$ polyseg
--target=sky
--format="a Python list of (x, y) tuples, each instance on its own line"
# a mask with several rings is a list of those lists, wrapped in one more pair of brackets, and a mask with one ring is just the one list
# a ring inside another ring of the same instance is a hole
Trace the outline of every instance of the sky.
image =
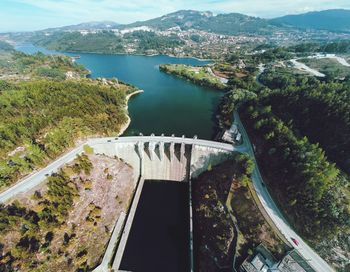
[(211, 11), (216, 14), (221, 13), (225, 13), (236, 12), (264, 18), (271, 18), (281, 16), (288, 14), (296, 14), (311, 11), (337, 8), (350, 9), (350, 0), (0, 0), (0, 32), (13, 31), (29, 31), (74, 24), (91, 21), (114, 21), (120, 23), (128, 23), (145, 20), (161, 16), (168, 13), (183, 9), (191, 9), (203, 11)]

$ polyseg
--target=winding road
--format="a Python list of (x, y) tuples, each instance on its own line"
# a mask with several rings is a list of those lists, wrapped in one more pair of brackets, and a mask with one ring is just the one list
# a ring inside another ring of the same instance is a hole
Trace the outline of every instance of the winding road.
[(116, 137), (118, 138), (111, 137), (91, 139), (65, 154), (60, 157), (46, 167), (26, 177), (8, 189), (0, 193), (0, 202), (5, 202), (19, 194), (32, 189), (44, 181), (47, 176), (55, 172), (65, 164), (74, 160), (77, 155), (83, 152), (83, 146), (87, 144), (93, 147), (100, 144), (131, 143), (144, 142), (142, 143), (153, 142), (164, 142), (169, 143), (173, 142), (179, 144), (184, 143), (188, 145), (198, 145), (230, 151), (245, 152), (245, 146), (233, 146), (230, 144), (193, 138), (165, 136), (131, 136), (129, 137)]
[[(250, 155), (254, 162), (255, 166), (252, 176), (253, 184), (260, 201), (267, 213), (280, 231), (285, 237), (309, 263), (316, 271), (325, 272), (334, 271), (325, 261), (312, 250), (293, 229), (285, 219), (275, 203), (264, 185), (258, 166), (251, 143), (237, 112), (234, 112), (234, 123), (238, 126), (243, 138), (243, 144), (239, 146), (217, 142), (192, 138), (177, 137), (157, 136), (140, 136), (128, 137), (91, 139), (85, 142), (92, 147), (101, 144), (149, 142), (153, 141), (158, 142), (162, 141), (165, 142), (184, 143), (189, 145), (193, 144), (216, 148), (229, 151), (234, 151)], [(65, 164), (73, 160), (77, 154), (82, 153), (84, 144), (82, 144), (59, 158), (43, 169), (32, 174), (0, 194), (0, 202), (4, 202), (17, 195), (32, 189), (45, 180), (46, 176), (56, 171)], [(299, 243), (297, 247), (290, 238), (298, 239)]]
[(298, 61), (296, 60), (298, 59), (293, 59), (289, 61), (294, 65), (294, 69), (295, 68), (302, 71), (307, 72), (317, 77), (325, 77), (325, 74), (322, 73), (314, 69), (313, 69), (305, 64)]
[[(234, 112), (234, 122), (237, 126), (242, 135), (243, 139), (243, 144), (245, 147), (246, 153), (252, 158), (255, 165), (254, 170), (252, 174), (252, 178), (253, 184), (260, 201), (267, 213), (275, 224), (276, 226), (282, 234), (290, 243), (304, 258), (312, 268), (319, 272), (327, 272), (334, 271), (311, 247), (306, 244), (303, 240), (293, 229), (286, 220), (273, 200), (267, 189), (264, 185), (262, 177), (259, 170), (258, 166), (250, 140), (244, 127), (237, 112)], [(299, 245), (297, 246), (294, 244), (291, 238), (298, 239)]]

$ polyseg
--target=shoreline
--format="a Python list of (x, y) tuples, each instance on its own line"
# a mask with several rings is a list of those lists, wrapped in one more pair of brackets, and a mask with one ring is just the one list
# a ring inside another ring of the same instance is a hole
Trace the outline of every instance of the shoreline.
[(131, 123), (131, 119), (128, 112), (128, 105), (130, 98), (140, 93), (142, 93), (145, 91), (143, 90), (137, 90), (131, 93), (126, 96), (126, 104), (124, 108), (124, 109), (126, 113), (127, 118), (127, 122), (121, 126), (120, 130), (117, 135), (118, 136), (120, 136), (126, 131), (130, 124)]
[[(101, 135), (89, 135), (91, 136), (81, 138), (76, 141), (75, 141), (74, 145), (66, 150), (58, 156), (52, 160), (48, 160), (43, 167), (38, 167), (40, 168), (35, 169), (30, 173), (26, 175), (23, 176), (15, 182), (11, 184), (10, 185), (0, 189), (0, 193), (1, 193), (9, 189), (22, 181), (27, 178), (28, 178), (42, 169), (46, 167), (51, 163), (56, 160), (58, 160), (65, 155), (85, 142), (89, 139), (96, 137), (104, 137)], [(128, 114), (128, 103), (131, 97), (137, 94), (142, 93), (145, 91), (143, 90), (137, 90), (127, 95), (126, 98), (124, 110), (126, 111), (127, 121), (126, 123), (121, 126), (120, 130), (117, 134), (116, 136), (118, 137), (122, 135), (127, 129), (129, 126), (131, 122), (131, 118)]]
[(113, 53), (103, 52), (83, 51), (58, 51), (53, 49), (49, 49), (45, 47), (36, 45), (31, 43), (15, 43), (15, 49), (18, 51), (16, 47), (23, 45), (32, 45), (38, 48), (44, 49), (49, 51), (53, 51), (53, 54), (64, 55), (69, 57), (71, 57), (66, 54), (88, 54), (109, 55), (119, 55), (140, 56), (144, 56), (148, 57), (159, 56), (166, 56), (175, 58), (194, 59), (199, 61), (208, 62), (214, 62), (217, 60), (215, 59), (203, 59), (198, 57), (192, 56), (184, 56), (169, 54), (156, 53), (152, 54), (140, 53), (127, 53), (117, 52)]

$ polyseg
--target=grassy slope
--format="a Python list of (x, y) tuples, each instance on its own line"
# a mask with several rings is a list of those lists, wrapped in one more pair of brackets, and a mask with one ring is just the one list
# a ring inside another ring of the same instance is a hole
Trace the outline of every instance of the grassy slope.
[[(0, 257), (0, 271), (12, 271), (15, 267), (21, 271), (86, 271), (96, 267), (101, 260), (118, 216), (122, 211), (126, 212), (133, 190), (133, 172), (130, 166), (116, 159), (106, 157), (102, 155), (89, 155), (87, 159), (78, 159), (63, 168), (60, 177), (65, 175), (65, 180), (53, 176), (48, 178), (47, 182), (30, 191), (3, 207), (1, 212), (2, 218), (0, 225), (0, 238), (4, 257)], [(15, 214), (13, 204), (17, 207), (22, 207), (22, 214)], [(25, 241), (27, 236), (30, 242)]]
[(171, 74), (182, 77), (200, 85), (209, 87), (214, 88), (220, 90), (225, 90), (226, 86), (216, 77), (209, 72), (207, 67), (195, 67), (179, 64), (165, 64), (167, 65), (162, 65), (160, 66), (160, 70), (165, 72)]

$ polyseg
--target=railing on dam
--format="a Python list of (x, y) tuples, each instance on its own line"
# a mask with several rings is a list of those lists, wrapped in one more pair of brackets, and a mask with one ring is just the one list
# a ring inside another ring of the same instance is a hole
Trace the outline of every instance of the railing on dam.
[(148, 144), (152, 142), (159, 146), (159, 143), (171, 144), (169, 143), (191, 145), (199, 148), (215, 149), (230, 152), (236, 151), (238, 152), (242, 152), (241, 147), (236, 147), (228, 144), (194, 138), (190, 138), (169, 136), (151, 136), (141, 136), (119, 137), (116, 138), (112, 137), (90, 139), (57, 159), (46, 167), (40, 170), (35, 172), (1, 193), (0, 194), (0, 202), (4, 202), (17, 195), (33, 188), (45, 180), (46, 176), (51, 174), (56, 171), (65, 164), (73, 160), (79, 154), (83, 152), (83, 146), (87, 144), (93, 147), (104, 146), (105, 152), (101, 152), (108, 154), (108, 150), (123, 145), (130, 148), (125, 148), (125, 152), (131, 151), (139, 143)]
[[(0, 202), (4, 202), (17, 195), (32, 189), (37, 186), (46, 179), (46, 177), (73, 160), (77, 155), (82, 153), (86, 144), (93, 148), (95, 154), (103, 154), (121, 159), (133, 167), (134, 171), (135, 190), (139, 180), (150, 179), (156, 180), (189, 181), (208, 169), (211, 166), (218, 164), (232, 155), (232, 152), (243, 152), (242, 147), (236, 147), (230, 144), (199, 139), (196, 137), (192, 138), (169, 136), (152, 136), (109, 137), (103, 138), (90, 139), (59, 158), (44, 168), (27, 177), (12, 187), (0, 194)], [(193, 256), (192, 213), (191, 196), (190, 199), (190, 214), (191, 226), (190, 248), (191, 254), (191, 271), (193, 271)], [(123, 254), (124, 246), (118, 248), (114, 264), (114, 268), (118, 267)], [(123, 235), (122, 239), (126, 239), (129, 231), (124, 228)], [(129, 225), (131, 225), (132, 217), (128, 217)], [(136, 209), (137, 204), (136, 202), (133, 209)]]
[(140, 136), (114, 137), (110, 137), (91, 139), (87, 141), (87, 144), (91, 144), (94, 145), (98, 144), (115, 143), (139, 143), (137, 142), (146, 143), (154, 142), (158, 143), (162, 142), (167, 143), (172, 143), (179, 144), (183, 143), (187, 145), (196, 145), (215, 148), (230, 151), (238, 151), (239, 153), (239, 148), (235, 147), (231, 144), (229, 144), (207, 140), (199, 139), (196, 137), (192, 138), (169, 136), (158, 136), (152, 135), (150, 136)]

